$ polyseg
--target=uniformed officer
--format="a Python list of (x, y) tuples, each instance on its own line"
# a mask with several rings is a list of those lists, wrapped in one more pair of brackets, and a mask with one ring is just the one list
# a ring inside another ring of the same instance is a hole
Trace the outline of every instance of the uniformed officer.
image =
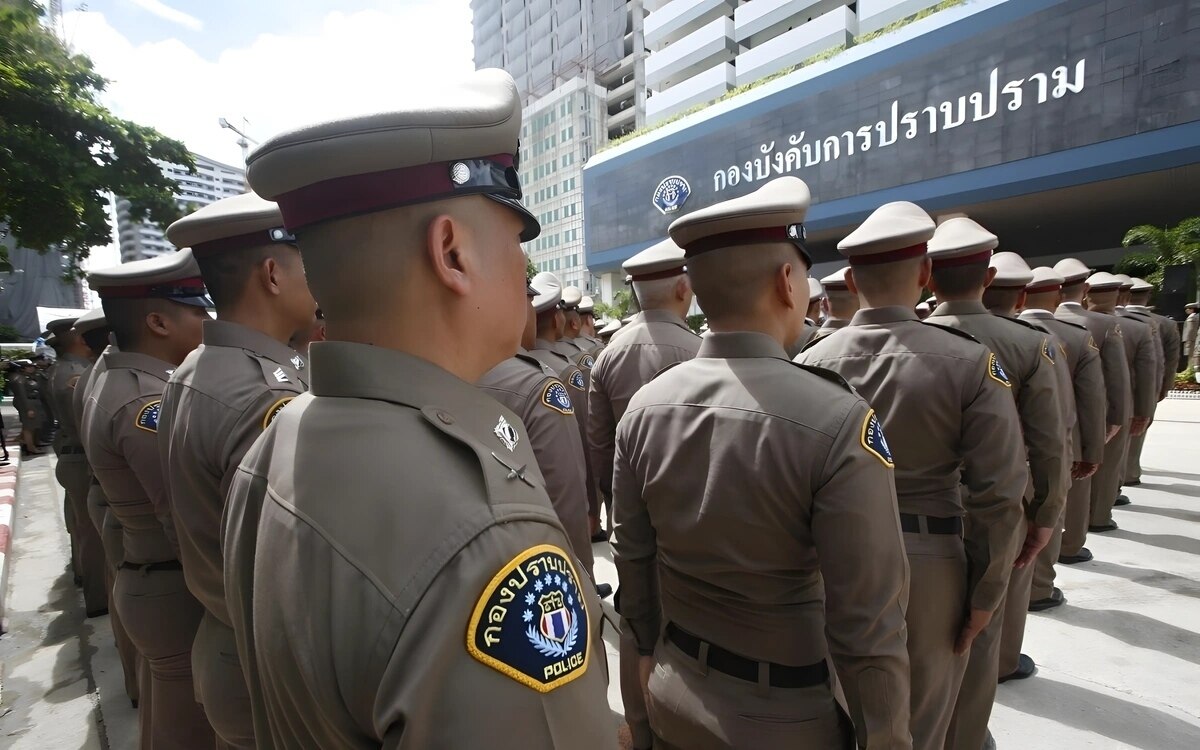
[[(33, 356), (34, 370), (34, 376), (37, 382), (39, 395), (42, 407), (43, 420), (35, 435), (39, 446), (52, 445), (55, 438), (58, 418), (55, 408), (52, 383), (53, 377), (54, 360), (50, 359), (45, 353), (40, 353)], [(52, 331), (48, 331), (44, 335), (48, 347), (55, 348), (55, 337)]]
[(577, 342), (594, 357), (604, 345), (597, 336), (596, 325), (594, 314), (594, 301), (592, 297), (584, 294), (577, 309), (581, 319), (581, 341)]
[[(280, 748), (610, 748), (615, 742), (607, 709), (599, 601), (588, 577), (575, 562), (521, 420), (472, 384), (518, 348), (527, 313), (522, 242), (535, 239), (541, 227), (521, 205), (516, 158), (522, 108), (515, 84), (505, 72), (485, 69), (462, 88), (444, 87), (432, 101), (411, 97), (407, 109), (313, 125), (273, 137), (249, 157), (248, 178), (256, 193), (279, 204), (286, 228), (296, 235), (312, 289), (326, 317), (330, 340), (311, 346), (311, 390), (283, 410), (245, 458), (228, 496), (224, 531), (227, 599), (243, 597), (244, 566), (253, 565), (253, 641), (273, 745)], [(254, 560), (243, 556), (246, 537), (254, 537)]]
[(1122, 281), (1108, 272), (1100, 272), (1089, 276), (1087, 298), (1090, 312), (1106, 315), (1119, 320), (1132, 392), (1132, 414), (1126, 439), (1122, 441), (1120, 452), (1113, 456), (1113, 462), (1103, 464), (1098, 472), (1099, 482), (1093, 482), (1092, 512), (1088, 531), (1100, 533), (1118, 529), (1111, 512), (1118, 497), (1128, 451), (1129, 440), (1144, 433), (1149, 426), (1157, 401), (1157, 396), (1161, 380), (1152, 339), (1153, 331), (1144, 323), (1117, 315), (1116, 308)]
[(1183, 358), (1182, 367), (1195, 366), (1196, 353), (1200, 352), (1200, 347), (1195, 346), (1200, 338), (1200, 303), (1193, 302), (1185, 305), (1185, 312), (1186, 316), (1181, 335), (1181, 344), (1183, 351)]
[(190, 652), (203, 607), (187, 589), (178, 555), (179, 549), (167, 506), (165, 477), (159, 457), (158, 420), (163, 389), (172, 370), (199, 344), (209, 302), (191, 251), (184, 250), (168, 255), (90, 272), (89, 283), (101, 298), (107, 320), (120, 351), (104, 353), (105, 368), (90, 384), (82, 415), (82, 433), (91, 465), (123, 530), (123, 553), (112, 597), (132, 641), (148, 663), (149, 679), (139, 679), (141, 689), (150, 693), (149, 727), (142, 723), (144, 744), (148, 728), (151, 748), (211, 748), (215, 737), (194, 694)]
[(590, 342), (580, 342), (583, 326), (582, 319), (579, 308), (583, 301), (583, 294), (576, 286), (563, 287), (561, 305), (563, 311), (564, 323), (562, 336), (556, 343), (556, 349), (587, 373), (594, 363), (594, 358), (590, 353)]
[[(1173, 387), (1180, 353), (1180, 340), (1178, 328), (1173, 320), (1154, 313), (1148, 306), (1154, 287), (1143, 279), (1132, 277), (1127, 301), (1121, 312), (1122, 316), (1135, 319), (1150, 325), (1158, 336), (1157, 350), (1161, 351), (1163, 365), (1161, 386), (1158, 393), (1158, 401), (1164, 399)], [(1124, 486), (1134, 486), (1140, 484), (1141, 470), (1141, 453), (1144, 445), (1146, 432), (1131, 439), (1126, 464)]]
[(918, 321), (913, 309), (932, 272), (926, 244), (934, 236), (934, 221), (914, 203), (898, 202), (884, 205), (838, 245), (849, 261), (848, 286), (865, 304), (845, 329), (812, 345), (796, 361), (834, 369), (875, 407), (887, 434), (921, 437), (898, 440), (892, 447), (900, 516), (911, 572), (911, 590), (907, 618), (912, 681), (911, 700), (913, 745), (919, 748), (943, 748), (972, 642), (984, 629), (1003, 600), (1020, 540), (1025, 536), (1021, 500), (1028, 476), (1023, 461), (1019, 421), (1009, 379), (996, 355), (964, 332)]
[(606, 323), (598, 330), (597, 335), (603, 345), (607, 345), (613, 335), (621, 330), (623, 323), (619, 320), (611, 320)]
[(1041, 611), (1059, 606), (1066, 601), (1062, 591), (1054, 585), (1055, 575), (1054, 568), (1066, 540), (1072, 540), (1072, 549), (1080, 547), (1086, 535), (1090, 511), (1091, 478), (1103, 460), (1105, 441), (1105, 391), (1099, 349), (1086, 326), (1058, 319), (1054, 314), (1061, 301), (1064, 278), (1050, 267), (1032, 268), (1032, 278), (1027, 287), (1021, 319), (1045, 328), (1057, 336), (1063, 347), (1065, 369), (1070, 373), (1075, 417), (1071, 430), (1072, 462), (1072, 480), (1062, 521), (1045, 549), (1040, 553), (1034, 570), (1029, 611)]
[(521, 345), (515, 356), (498, 364), (478, 381), (478, 386), (520, 417), (528, 433), (533, 450), (546, 482), (546, 491), (571, 544), (572, 551), (591, 576), (594, 562), (588, 519), (589, 510), (587, 486), (588, 476), (584, 447), (575, 415), (575, 401), (553, 369), (527, 353), (535, 341), (537, 316), (531, 303), (537, 292), (531, 286), (526, 289), (531, 301)]
[[(1166, 373), (1164, 342), (1159, 327), (1159, 321), (1148, 309), (1143, 312), (1136, 309), (1131, 312), (1128, 307), (1132, 298), (1132, 290), (1136, 281), (1126, 274), (1114, 274), (1121, 282), (1116, 311), (1119, 316), (1137, 321), (1149, 329), (1149, 341), (1155, 360), (1155, 370), (1156, 378), (1154, 387), (1157, 394), (1151, 416), (1151, 424), (1158, 402), (1167, 395), (1158, 384), (1162, 382)], [(1131, 436), (1126, 461), (1122, 467), (1122, 487), (1127, 483), (1127, 476), (1130, 467), (1136, 463), (1129, 460), (1130, 456), (1137, 458), (1146, 435), (1144, 431), (1141, 435)], [(1123, 495), (1119, 495), (1116, 505), (1128, 505), (1130, 500)], [(1137, 465), (1137, 473), (1140, 477), (1140, 465)]]
[[(687, 252), (688, 274), (712, 327), (694, 359), (665, 370), (634, 395), (618, 427), (614, 487), (615, 516), (614, 557), (621, 583), (622, 610), (634, 632), (647, 684), (651, 722), (664, 747), (677, 749), (833, 747), (861, 747), (912, 748), (908, 727), (908, 663), (904, 637), (908, 578), (896, 509), (891, 456), (875, 413), (833, 373), (789, 363), (783, 346), (799, 336), (809, 295), (805, 275), (811, 259), (798, 238), (809, 203), (809, 189), (800, 179), (783, 176), (751, 194), (692, 213), (670, 225), (671, 238)], [(831, 686), (827, 658), (836, 666), (855, 727), (847, 727)]]
[[(56, 333), (69, 331), (75, 319), (70, 317), (50, 321), (41, 336), (46, 346), (55, 351), (57, 357), (47, 365), (47, 358), (41, 352), (33, 357), (36, 369), (35, 375), (41, 400), (47, 419), (36, 435), (40, 445), (44, 435), (52, 435), (50, 442), (57, 458), (61, 446), (58, 432), (52, 429), (56, 423), (56, 416), (54, 393), (54, 380), (58, 358), (64, 355), (66, 341), (60, 339)], [(70, 545), (70, 559), (74, 585), (83, 587), (84, 581), (81, 575), (81, 565), (79, 543), (75, 528), (75, 514), (67, 487), (58, 476), (59, 471), (56, 467), (56, 477), (63, 488), (63, 518)], [(47, 423), (51, 429), (46, 428)]]
[(860, 307), (858, 296), (850, 292), (844, 276), (850, 267), (846, 266), (819, 280), (825, 294), (822, 306), (825, 317), (813, 340), (823, 338), (846, 326)]
[[(82, 446), (82, 416), (85, 397), (90, 389), (90, 383), (101, 361), (101, 355), (109, 345), (110, 330), (102, 306), (89, 311), (77, 319), (71, 331), (86, 343), (88, 365), (80, 375), (70, 395), (70, 417), (74, 429)], [(124, 558), (122, 529), (115, 515), (108, 513), (108, 501), (86, 457), (86, 446), (84, 446), (88, 481), (86, 500), (87, 515), (96, 530), (103, 549), (105, 561), (105, 592), (110, 601), (118, 567)], [(123, 672), (125, 690), (134, 708), (139, 708), (139, 692), (138, 675), (145, 667), (123, 624), (117, 607), (111, 605), (109, 614), (111, 627)], [(151, 711), (150, 700), (142, 703), (144, 715), (148, 717)]]
[[(1119, 484), (1118, 468), (1126, 449), (1133, 410), (1130, 372), (1119, 320), (1115, 316), (1089, 311), (1082, 304), (1089, 290), (1088, 279), (1092, 271), (1078, 259), (1068, 258), (1055, 263), (1054, 270), (1065, 279), (1061, 291), (1063, 299), (1055, 313), (1057, 319), (1086, 326), (1099, 349), (1106, 394), (1106, 442), (1102, 463), (1091, 483), (1090, 509), (1096, 508), (1103, 498), (1115, 497)], [(1091, 551), (1083, 546), (1087, 536), (1071, 537), (1069, 526), (1064, 536), (1059, 562), (1063, 564), (1075, 564), (1093, 559)], [(1088, 526), (1093, 515), (1089, 509)]]
[[(254, 441), (293, 398), (308, 389), (308, 371), (305, 359), (287, 344), (296, 331), (311, 324), (316, 305), (308, 288), (303, 263), (276, 205), (249, 192), (213, 203), (170, 225), (167, 238), (178, 247), (191, 247), (218, 318), (204, 322), (203, 342), (173, 373), (163, 394), (159, 417), (160, 457), (165, 475), (172, 477), (168, 498), (188, 587), (205, 609), (191, 653), (196, 694), (224, 747), (254, 749), (256, 730), (244, 674), (226, 600), (220, 532), (225, 496), (239, 463)], [(256, 720), (266, 734), (265, 715)], [(233, 604), (249, 609), (249, 600)]]
[(789, 356), (795, 356), (810, 342), (815, 339), (820, 328), (820, 320), (822, 309), (822, 301), (825, 297), (825, 292), (820, 282), (810, 277), (806, 281), (808, 287), (809, 303), (806, 310), (804, 326), (796, 340), (789, 345), (788, 350)]
[(13, 406), (17, 410), (21, 425), (22, 457), (41, 455), (46, 452), (39, 449), (37, 433), (45, 421), (45, 408), (41, 398), (41, 391), (36, 374), (36, 368), (32, 361), (27, 359), (15, 360), (17, 369), (15, 373), (10, 370), (9, 382), (13, 397)]
[(69, 530), (71, 534), (75, 565), (81, 579), (87, 617), (96, 617), (108, 613), (108, 595), (105, 582), (105, 556), (99, 533), (88, 514), (87, 497), (90, 480), (90, 473), (76, 424), (71, 416), (73, 391), (82, 373), (90, 365), (88, 345), (71, 328), (77, 321), (76, 317), (50, 321), (48, 328), (54, 335), (57, 356), (51, 384), (51, 393), (56, 412), (60, 417), (54, 448), (57, 455), (56, 477), (64, 491)]

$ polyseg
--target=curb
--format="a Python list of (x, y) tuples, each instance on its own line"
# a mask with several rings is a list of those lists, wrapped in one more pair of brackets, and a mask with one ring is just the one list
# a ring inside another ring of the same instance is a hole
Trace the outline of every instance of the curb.
[(0, 467), (0, 635), (7, 631), (5, 603), (8, 590), (8, 562), (11, 556), (11, 549), (13, 534), (13, 521), (15, 514), (16, 496), (19, 472), (20, 458), (19, 435), (16, 450), (10, 450), (10, 465)]

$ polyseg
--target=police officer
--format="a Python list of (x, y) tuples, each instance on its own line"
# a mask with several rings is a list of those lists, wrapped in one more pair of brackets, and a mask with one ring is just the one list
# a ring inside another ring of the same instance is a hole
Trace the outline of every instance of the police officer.
[(823, 338), (847, 326), (860, 307), (858, 296), (850, 292), (845, 279), (848, 265), (821, 279), (820, 283), (824, 291), (823, 310), (825, 314), (824, 320), (814, 336), (814, 341)]
[(511, 76), (485, 69), (460, 90), (446, 87), (428, 104), (414, 98), (407, 109), (314, 125), (274, 137), (249, 157), (248, 178), (256, 193), (279, 204), (287, 229), (295, 234), (331, 339), (311, 347), (311, 390), (284, 409), (243, 460), (228, 497), (224, 530), (227, 598), (241, 597), (246, 564), (253, 565), (253, 641), (273, 745), (280, 748), (401, 747), (610, 748), (615, 740), (607, 710), (598, 599), (552, 507), (525, 429), (517, 416), (472, 385), (517, 350), (526, 321), (524, 241), (535, 239), (541, 227), (521, 205), (515, 157), (521, 125), (521, 103)]
[[(686, 272), (684, 251), (669, 238), (634, 255), (623, 264), (643, 311), (622, 327), (597, 358), (592, 370), (589, 395), (588, 445), (602, 495), (611, 500), (616, 429), (633, 395), (655, 375), (668, 366), (692, 359), (699, 349), (701, 339), (689, 329), (684, 320), (694, 298)], [(620, 652), (620, 681), (625, 716), (635, 749), (650, 748), (653, 740), (637, 669), (638, 648), (629, 623), (624, 621), (621, 629)], [(617, 609), (622, 610), (618, 594)]]
[(987, 727), (998, 679), (1030, 676), (1035, 669), (1032, 660), (1023, 661), (1016, 669), (998, 673), (1001, 632), (1009, 629), (1003, 602), (1017, 602), (1015, 615), (1022, 619), (1027, 610), (1033, 562), (1048, 542), (1065, 506), (1069, 468), (1065, 427), (1055, 367), (1057, 348), (1046, 333), (1035, 330), (1028, 324), (991, 314), (983, 301), (985, 289), (1011, 289), (1013, 294), (1020, 294), (1028, 282), (1028, 271), (998, 275), (999, 270), (988, 265), (998, 241), (995, 235), (967, 217), (953, 217), (940, 224), (928, 246), (933, 269), (930, 284), (940, 302), (927, 321), (969, 333), (998, 356), (1008, 376), (1019, 414), (1032, 489), (1026, 505), (1027, 523), (1022, 525), (1024, 544), (1008, 582), (1007, 593), (989, 626), (974, 643), (947, 741), (949, 747), (983, 747), (988, 734)]
[(104, 353), (105, 368), (89, 385), (82, 416), (82, 433), (90, 463), (108, 499), (109, 510), (122, 522), (124, 555), (117, 574), (112, 598), (131, 639), (148, 664), (149, 678), (139, 680), (141, 690), (150, 692), (148, 723), (142, 722), (143, 741), (155, 748), (197, 748), (214, 743), (213, 732), (194, 694), (190, 652), (203, 609), (187, 588), (178, 558), (179, 550), (167, 507), (166, 480), (159, 458), (158, 421), (162, 393), (169, 375), (200, 342), (208, 301), (192, 252), (187, 250), (89, 273), (89, 284), (100, 296), (119, 351)]
[(587, 350), (594, 357), (604, 345), (597, 336), (596, 325), (594, 315), (594, 301), (592, 297), (584, 294), (577, 308), (581, 321), (581, 331), (579, 345)]
[(600, 340), (603, 346), (607, 346), (613, 335), (619, 331), (623, 325), (620, 320), (611, 320), (604, 324), (597, 332), (597, 336)]
[[(191, 247), (218, 318), (204, 322), (203, 343), (174, 371), (164, 391), (159, 417), (160, 451), (164, 474), (172, 478), (168, 497), (187, 585), (205, 609), (191, 653), (197, 696), (224, 747), (254, 748), (256, 735), (249, 695), (226, 602), (220, 529), (225, 495), (240, 461), (254, 441), (293, 398), (308, 389), (308, 370), (305, 359), (287, 345), (296, 331), (311, 324), (316, 305), (308, 288), (302, 261), (276, 205), (249, 193), (217, 201), (170, 225), (167, 238), (178, 247)], [(266, 733), (265, 715), (257, 720)]]
[(919, 748), (943, 748), (971, 644), (992, 618), (1003, 599), (1020, 539), (1025, 536), (1021, 501), (1028, 476), (1023, 462), (1012, 460), (1022, 454), (1019, 420), (1008, 377), (996, 355), (962, 331), (919, 322), (913, 309), (932, 272), (926, 250), (935, 229), (934, 221), (915, 204), (900, 202), (883, 205), (838, 245), (849, 261), (848, 286), (865, 304), (843, 331), (820, 340), (797, 358), (798, 362), (827, 367), (840, 373), (877, 411), (887, 434), (921, 436), (892, 444), (899, 511), (911, 573), (911, 591), (907, 617), (912, 686), (911, 697), (913, 745)]
[(671, 225), (671, 238), (687, 252), (689, 276), (712, 327), (695, 358), (662, 372), (633, 397), (618, 428), (614, 490), (615, 518), (614, 556), (621, 582), (622, 610), (633, 629), (647, 678), (651, 723), (667, 749), (848, 747), (855, 733), (843, 721), (831, 687), (826, 658), (837, 668), (861, 747), (908, 748), (908, 674), (903, 621), (908, 582), (891, 474), (891, 455), (874, 411), (831, 372), (790, 364), (783, 346), (799, 335), (807, 302), (808, 251), (794, 239), (809, 207), (809, 188), (798, 178), (784, 176), (749, 195), (694, 212)]
[(10, 367), (9, 383), (13, 396), (13, 406), (17, 410), (21, 425), (22, 457), (41, 455), (46, 452), (39, 449), (37, 433), (45, 422), (45, 408), (41, 398), (41, 390), (36, 374), (36, 368), (32, 361), (27, 359), (15, 360), (16, 372)]
[(796, 340), (789, 345), (788, 352), (790, 356), (795, 356), (809, 343), (815, 339), (820, 328), (820, 320), (822, 308), (822, 301), (825, 297), (825, 292), (820, 282), (809, 277), (806, 281), (808, 287), (809, 301), (805, 315), (804, 327)]
[(1200, 349), (1195, 346), (1200, 335), (1200, 303), (1193, 302), (1185, 305), (1185, 312), (1186, 316), (1181, 335), (1181, 344), (1183, 352), (1183, 360), (1181, 364), (1183, 368), (1194, 366), (1196, 354)]
[[(1113, 316), (1087, 310), (1083, 304), (1089, 290), (1090, 269), (1078, 259), (1068, 258), (1055, 263), (1054, 270), (1065, 279), (1061, 291), (1063, 299), (1055, 313), (1057, 319), (1086, 326), (1099, 350), (1106, 394), (1106, 443), (1102, 462), (1091, 483), (1090, 510), (1104, 502), (1111, 502), (1119, 488), (1119, 465), (1124, 459), (1133, 411), (1133, 400), (1130, 371), (1119, 319)], [(1075, 537), (1065, 534), (1059, 561), (1063, 564), (1075, 564), (1093, 559), (1091, 551), (1083, 546), (1087, 536)], [(1092, 511), (1089, 510), (1088, 526), (1091, 527)]]
[[(1159, 338), (1156, 349), (1160, 351), (1163, 364), (1161, 385), (1158, 395), (1158, 401), (1164, 399), (1173, 386), (1180, 353), (1180, 338), (1178, 329), (1174, 321), (1153, 312), (1148, 306), (1154, 287), (1143, 279), (1132, 277), (1126, 303), (1121, 312), (1122, 316), (1143, 322), (1152, 327)], [(1124, 485), (1133, 486), (1140, 484), (1141, 468), (1141, 455), (1147, 433), (1131, 438), (1126, 465)]]
[(1062, 298), (1061, 290), (1065, 279), (1050, 267), (1033, 268), (1020, 319), (1042, 327), (1053, 333), (1061, 344), (1065, 360), (1060, 363), (1069, 374), (1071, 386), (1067, 393), (1073, 396), (1075, 421), (1069, 421), (1072, 452), (1071, 484), (1062, 520), (1035, 564), (1028, 611), (1041, 611), (1059, 606), (1066, 601), (1062, 591), (1054, 585), (1055, 576), (1054, 565), (1058, 559), (1065, 540), (1072, 540), (1074, 549), (1081, 545), (1086, 534), (1090, 510), (1091, 477), (1097, 470), (1103, 458), (1105, 441), (1105, 390), (1099, 350), (1086, 326), (1057, 319), (1054, 314)]
[(583, 369), (586, 376), (594, 363), (594, 358), (590, 352), (590, 342), (580, 342), (583, 325), (579, 308), (584, 298), (582, 292), (575, 286), (566, 286), (562, 292), (561, 306), (563, 311), (564, 325), (562, 335), (556, 343), (556, 350)]

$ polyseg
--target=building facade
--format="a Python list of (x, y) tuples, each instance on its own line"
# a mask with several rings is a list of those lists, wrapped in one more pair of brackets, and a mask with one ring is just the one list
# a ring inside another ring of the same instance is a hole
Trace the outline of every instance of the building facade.
[(11, 270), (0, 272), (0, 325), (12, 326), (26, 340), (33, 341), (42, 332), (37, 311), (37, 307), (81, 309), (85, 307), (83, 287), (79, 281), (65, 281), (64, 276), (68, 264), (60, 252), (52, 250), (42, 253), (20, 245), (19, 239), (9, 234), (7, 225), (0, 221), (0, 242), (7, 254)]
[[(891, 200), (913, 200), (932, 214), (967, 213), (1000, 236), (1001, 246), (1034, 259), (1076, 254), (1100, 266), (1121, 257), (1124, 231), (1140, 223), (1166, 225), (1197, 213), (1192, 198), (1200, 187), (1200, 15), (1200, 6), (1186, 0), (974, 0), (933, 14), (628, 141), (593, 158), (584, 169), (587, 261), (593, 273), (618, 275), (620, 262), (665, 236), (671, 220), (691, 211), (751, 192), (772, 178), (791, 174), (806, 181), (814, 197), (806, 229), (819, 274), (841, 264), (835, 244), (873, 209)], [(860, 16), (871, 4), (858, 2)]]
[[(228, 165), (193, 153), (196, 169), (195, 175), (177, 165), (159, 162), (163, 172), (176, 183), (175, 197), (182, 208), (189, 212), (223, 198), (242, 193), (247, 191), (244, 169)], [(128, 200), (117, 196), (116, 203), (117, 234), (122, 263), (158, 256), (175, 251), (175, 247), (166, 238), (163, 230), (154, 223), (133, 221), (130, 216), (130, 205)]]

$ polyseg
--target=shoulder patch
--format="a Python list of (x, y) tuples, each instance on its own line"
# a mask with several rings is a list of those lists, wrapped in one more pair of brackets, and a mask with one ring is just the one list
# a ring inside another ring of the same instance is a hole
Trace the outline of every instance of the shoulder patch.
[(581, 370), (576, 369), (571, 372), (568, 382), (569, 382), (571, 386), (581, 391), (586, 390), (586, 380)]
[(1054, 347), (1050, 346), (1050, 342), (1049, 339), (1045, 339), (1042, 343), (1041, 350), (1042, 355), (1052, 364), (1056, 364), (1056, 356)]
[(841, 375), (834, 371), (826, 368), (798, 363), (793, 361), (793, 365), (838, 385), (847, 391), (854, 392), (853, 388), (849, 384)]
[(499, 570), (481, 594), (470, 619), (466, 636), (466, 648), (473, 658), (530, 688), (542, 693), (547, 693), (582, 676), (590, 665), (590, 622), (578, 575), (570, 558), (560, 547), (540, 545), (525, 550)]
[(920, 321), (920, 322), (925, 325), (940, 329), (978, 343), (978, 340), (974, 336), (967, 332), (953, 327), (930, 322), (928, 320)]
[(547, 382), (540, 396), (540, 402), (545, 406), (557, 412), (567, 415), (574, 415), (573, 405), (566, 388), (559, 380), (555, 379)]
[(1094, 350), (1099, 351), (1099, 347), (1097, 346), (1093, 337), (1089, 334), (1087, 338), (1087, 346)]
[(579, 363), (583, 367), (589, 369), (593, 368), (595, 361), (592, 355), (588, 354), (584, 354), (580, 359)]
[(147, 403), (137, 413), (135, 420), (135, 425), (140, 429), (150, 432), (157, 433), (158, 424), (161, 405), (161, 398)]
[(262, 421), (262, 429), (265, 431), (278, 415), (283, 408), (295, 398), (292, 395), (278, 400), (267, 409)]
[(1115, 324), (1112, 329), (1118, 337), (1123, 337), (1123, 333), (1119, 324)]
[(1011, 387), (1011, 382), (994, 352), (989, 352), (988, 373), (989, 376), (1006, 387)]
[(874, 410), (870, 409), (865, 417), (860, 438), (862, 446), (870, 453), (874, 455), (888, 468), (895, 468), (894, 459), (883, 432), (881, 424)]

